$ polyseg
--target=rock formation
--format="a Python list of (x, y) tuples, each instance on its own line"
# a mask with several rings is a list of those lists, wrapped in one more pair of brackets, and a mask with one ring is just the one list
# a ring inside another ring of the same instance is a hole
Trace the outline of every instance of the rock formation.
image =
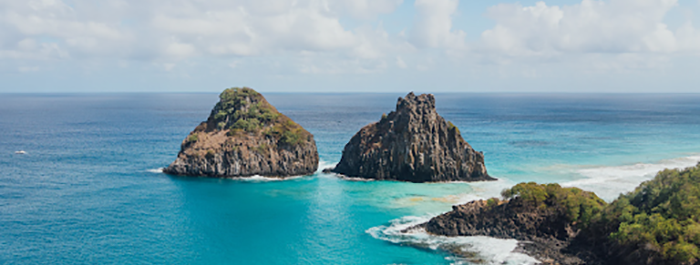
[(262, 95), (250, 88), (231, 88), (221, 93), (220, 100), (213, 109), (208, 119), (195, 128), (182, 143), (177, 159), (163, 171), (167, 173), (177, 175), (220, 177), (244, 177), (256, 175), (275, 177), (282, 177), (312, 174), (318, 169), (319, 157), (313, 135), (286, 116), (278, 112)]
[(534, 256), (545, 264), (666, 265), (700, 265), (700, 225), (696, 219), (700, 214), (700, 204), (697, 196), (700, 189), (700, 163), (696, 166), (684, 169), (667, 169), (659, 172), (654, 179), (642, 183), (634, 191), (622, 194), (609, 205), (593, 193), (572, 187), (564, 188), (557, 184), (521, 183), (500, 193), (504, 200), (493, 198), (486, 201), (474, 201), (463, 205), (453, 206), (453, 210), (433, 218), (428, 222), (405, 230), (423, 229), (430, 234), (449, 236), (473, 236), (478, 235), (521, 240), (519, 250)]
[(431, 234), (449, 236), (487, 236), (505, 239), (515, 239), (529, 243), (520, 245), (521, 251), (526, 253), (548, 264), (586, 264), (586, 262), (574, 255), (566, 255), (562, 250), (570, 244), (579, 231), (569, 222), (565, 221), (563, 217), (551, 211), (533, 209), (517, 201), (500, 205), (495, 210), (488, 207), (486, 201), (480, 200), (470, 202), (463, 205), (453, 206), (453, 211), (444, 214), (433, 218), (422, 226)]
[(395, 180), (415, 182), (474, 181), (495, 180), (486, 173), (483, 154), (474, 150), (462, 137), (458, 129), (452, 123), (448, 122), (437, 113), (435, 107), (435, 100), (432, 94), (415, 95), (411, 92), (404, 98), (399, 98), (395, 111), (383, 116), (379, 122), (369, 124), (356, 133), (345, 147), (340, 163), (330, 171), (352, 177), (385, 180)]
[(514, 239), (524, 242), (520, 244), (521, 251), (531, 255), (547, 264), (603, 264), (604, 262), (586, 246), (581, 248), (581, 240), (577, 240), (580, 233), (586, 229), (594, 215), (602, 211), (606, 203), (591, 192), (582, 191), (576, 188), (562, 188), (557, 184), (541, 185), (530, 183), (516, 185), (513, 189), (504, 191), (504, 196), (510, 196), (509, 200), (503, 201), (493, 198), (486, 201), (480, 200), (454, 206), (452, 211), (442, 214), (419, 226), (431, 234), (447, 236), (487, 236), (506, 239)]

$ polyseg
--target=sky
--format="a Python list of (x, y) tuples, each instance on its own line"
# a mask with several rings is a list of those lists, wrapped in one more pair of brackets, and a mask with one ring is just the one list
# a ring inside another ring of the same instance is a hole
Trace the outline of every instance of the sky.
[(468, 0), (172, 0), (0, 0), (0, 93), (151, 92), (219, 92), (225, 88), (247, 86), (262, 92), (456, 92), (661, 93), (700, 93), (700, 0), (582, 0), (536, 1)]

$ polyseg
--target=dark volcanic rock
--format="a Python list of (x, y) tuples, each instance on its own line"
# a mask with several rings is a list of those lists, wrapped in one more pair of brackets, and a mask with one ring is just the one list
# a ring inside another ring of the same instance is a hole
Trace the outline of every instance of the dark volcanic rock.
[(546, 264), (598, 264), (595, 262), (585, 261), (573, 254), (566, 253), (566, 249), (577, 235), (579, 231), (562, 213), (551, 209), (540, 209), (524, 203), (517, 198), (506, 203), (491, 207), (483, 200), (473, 201), (463, 205), (453, 206), (453, 211), (441, 215), (433, 218), (428, 222), (422, 225), (428, 233), (447, 236), (487, 236), (506, 239), (516, 239), (522, 241), (519, 247), (521, 251), (529, 254)]
[(410, 93), (404, 98), (399, 98), (395, 111), (384, 117), (378, 122), (367, 125), (354, 135), (344, 149), (341, 161), (332, 171), (346, 176), (383, 180), (397, 180), (415, 182), (470, 181), (495, 180), (486, 173), (483, 154), (474, 150), (462, 137), (458, 129), (436, 113), (434, 96), (430, 94), (425, 94), (418, 96)]
[(234, 88), (225, 90), (220, 96), (220, 102), (216, 104), (207, 121), (196, 127), (183, 142), (177, 158), (171, 165), (164, 169), (165, 173), (177, 175), (220, 177), (244, 177), (256, 175), (275, 177), (281, 177), (312, 174), (317, 170), (319, 158), (313, 135), (284, 115), (280, 113), (259, 93), (249, 88)]

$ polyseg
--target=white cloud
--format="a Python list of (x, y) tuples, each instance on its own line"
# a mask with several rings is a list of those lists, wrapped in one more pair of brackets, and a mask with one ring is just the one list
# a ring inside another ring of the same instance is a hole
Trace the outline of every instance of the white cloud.
[[(575, 5), (554, 5), (541, 2), (528, 6), (517, 4), (500, 4), (487, 9), (486, 16), (494, 20), (495, 26), (481, 33), (480, 39), (468, 42), (464, 31), (456, 27), (453, 20), (458, 14), (459, 0), (416, 0), (414, 4), (416, 14), (412, 21), (406, 14), (392, 15), (386, 22), (388, 30), (384, 30), (383, 14), (395, 13), (404, 0), (182, 0), (178, 1), (130, 0), (30, 0), (23, 1), (0, 0), (0, 66), (15, 72), (39, 64), (39, 72), (57, 69), (45, 64), (67, 61), (96, 65), (107, 65), (97, 61), (108, 61), (120, 67), (133, 67), (140, 61), (160, 71), (186, 72), (217, 59), (226, 70), (243, 71), (253, 65), (262, 72), (269, 70), (276, 75), (291, 75), (301, 73), (337, 74), (344, 73), (380, 73), (389, 68), (428, 72), (432, 70), (447, 69), (466, 72), (486, 64), (494, 65), (529, 66), (537, 64), (559, 65), (570, 70), (583, 63), (589, 67), (572, 71), (629, 71), (673, 66), (672, 56), (700, 56), (700, 32), (691, 22), (666, 25), (665, 18), (678, 4), (677, 0), (583, 0)], [(544, 71), (513, 71), (534, 78), (542, 78)]]
[(497, 22), (495, 27), (482, 33), (481, 49), (512, 56), (550, 56), (563, 53), (668, 53), (694, 51), (700, 50), (700, 43), (697, 39), (700, 33), (689, 24), (674, 32), (663, 21), (667, 13), (677, 5), (677, 0), (617, 0), (603, 1), (583, 0), (580, 4), (569, 6), (550, 6), (540, 1), (536, 5), (524, 7), (519, 4), (503, 4), (490, 8), (486, 14)]
[(411, 32), (411, 39), (414, 44), (419, 47), (436, 48), (446, 48), (451, 49), (460, 48), (464, 48), (466, 33), (460, 30), (452, 30), (452, 17), (457, 10), (459, 0), (415, 0), (415, 7), (418, 13), (415, 24)]
[[(0, 27), (1, 35), (0, 48), (5, 54), (12, 53), (12, 42), (17, 41), (17, 52), (27, 54), (19, 54), (14, 58), (33, 59), (62, 59), (85, 55), (90, 56), (97, 54), (114, 54), (118, 47), (127, 45), (131, 38), (131, 34), (110, 21), (102, 21), (89, 18), (89, 14), (79, 12), (72, 7), (59, 0), (31, 0), (27, 1), (0, 1)], [(110, 6), (109, 2), (115, 1), (105, 1), (105, 6)]]
[(402, 4), (404, 0), (336, 0), (328, 2), (332, 10), (337, 10), (341, 13), (347, 13), (355, 18), (366, 19), (372, 19), (381, 14), (385, 14), (394, 12), (396, 8)]
[[(362, 19), (371, 19), (380, 14), (393, 12), (403, 1), (397, 0), (328, 1), (324, 0), (274, 0), (268, 1), (246, 0), (229, 1), (219, 0), (206, 1), (186, 0), (176, 2), (107, 0), (103, 3), (97, 4), (87, 0), (73, 0), (71, 6), (60, 0), (36, 0), (22, 1), (0, 0), (0, 57), (20, 59), (103, 58), (117, 60), (130, 59), (152, 61), (162, 64), (174, 64), (190, 58), (247, 57), (275, 55), (282, 56), (298, 56), (303, 53), (328, 53), (332, 57), (347, 60), (374, 60), (393, 57), (385, 53), (397, 50), (391, 42), (406, 46), (404, 42), (387, 35), (382, 27), (361, 26), (353, 29), (347, 29), (341, 24), (340, 17), (346, 15)], [(55, 47), (55, 52), (38, 52), (48, 47)]]

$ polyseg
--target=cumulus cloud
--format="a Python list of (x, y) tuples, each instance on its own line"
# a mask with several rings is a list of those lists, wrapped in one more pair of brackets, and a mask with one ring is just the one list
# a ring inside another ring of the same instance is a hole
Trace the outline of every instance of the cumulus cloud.
[(677, 0), (616, 0), (604, 1), (584, 0), (579, 4), (568, 6), (550, 6), (543, 2), (539, 2), (533, 6), (523, 6), (519, 4), (500, 4), (489, 9), (486, 15), (496, 21), (496, 26), (482, 33), (482, 49), (511, 56), (550, 56), (555, 54), (580, 53), (609, 53), (613, 54), (636, 53), (657, 53), (696, 52), (700, 49), (699, 32), (688, 24), (674, 31), (664, 23), (664, 18), (669, 11), (677, 5)]
[[(454, 26), (453, 19), (457, 15), (460, 2), (456, 0), (416, 0), (413, 5), (417, 15), (412, 19), (406, 19), (403, 33), (391, 33), (384, 29), (381, 15), (395, 12), (404, 0), (191, 0), (169, 1), (143, 0), (24, 0), (0, 0), (0, 66), (24, 72), (51, 69), (42, 65), (39, 69), (33, 66), (49, 61), (112, 60), (115, 64), (126, 65), (124, 61), (144, 62), (169, 71), (183, 69), (179, 63), (192, 59), (202, 60), (219, 59), (231, 62), (238, 69), (254, 60), (269, 63), (271, 68), (307, 73), (376, 73), (388, 68), (425, 70), (442, 65), (441, 60), (449, 60), (454, 51), (458, 51), (463, 64), (485, 62), (498, 64), (516, 61), (528, 63), (538, 60), (552, 62), (573, 54), (605, 54), (589, 63), (607, 69), (616, 69), (628, 65), (639, 68), (673, 63), (662, 56), (700, 54), (700, 33), (690, 21), (674, 29), (664, 23), (665, 16), (678, 4), (677, 0), (583, 0), (575, 5), (549, 5), (542, 1), (528, 7), (518, 4), (501, 4), (489, 8), (485, 15), (494, 20), (496, 26), (480, 33), (480, 39), (468, 42), (464, 31)], [(600, 59), (613, 56), (614, 60)]]
[(53, 58), (82, 56), (130, 58), (140, 60), (175, 61), (198, 56), (250, 56), (310, 52), (336, 52), (363, 58), (382, 58), (382, 49), (387, 47), (388, 36), (381, 28), (375, 29), (368, 28), (346, 29), (340, 22), (340, 14), (347, 13), (357, 17), (370, 17), (393, 11), (403, 1), (397, 0), (358, 1), (288, 0), (257, 1), (251, 0), (225, 1), (221, 0), (205, 1), (190, 0), (165, 2), (151, 0), (139, 1), (105, 0), (98, 5), (86, 0), (74, 0), (71, 6), (60, 0), (37, 0), (19, 1), (5, 0), (0, 2), (0, 38), (0, 56), (17, 58), (51, 54), (46, 50), (54, 47)]
[[(125, 44), (131, 36), (128, 32), (120, 29), (113, 24), (102, 21), (82, 18), (80, 13), (70, 6), (59, 0), (32, 0), (28, 1), (0, 1), (0, 8), (0, 54), (0, 58), (51, 59), (68, 58), (71, 54), (78, 56), (84, 53), (114, 53), (117, 46)], [(109, 1), (105, 1), (105, 5), (109, 6)]]
[(411, 40), (416, 46), (424, 48), (446, 48), (450, 49), (461, 48), (465, 47), (465, 40), (466, 34), (464, 31), (452, 29), (452, 17), (457, 10), (459, 4), (459, 0), (415, 0), (415, 7), (418, 14), (413, 28), (411, 32)]
[(399, 6), (403, 3), (403, 0), (336, 0), (334, 1), (329, 1), (330, 9), (335, 10), (342, 14), (346, 13), (356, 18), (363, 19), (371, 19), (376, 18), (377, 15), (392, 13)]

